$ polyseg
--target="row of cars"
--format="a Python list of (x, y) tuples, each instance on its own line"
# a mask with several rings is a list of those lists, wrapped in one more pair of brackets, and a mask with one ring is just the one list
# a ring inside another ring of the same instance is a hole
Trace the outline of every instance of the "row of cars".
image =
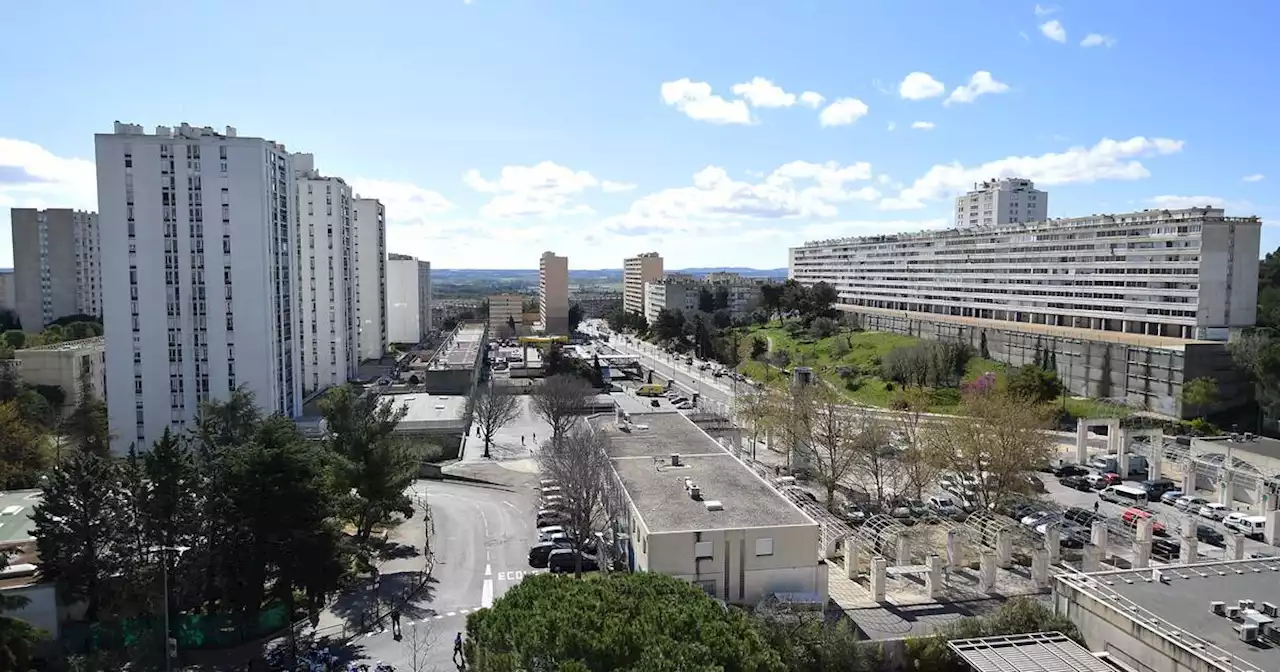
[(580, 562), (582, 571), (595, 571), (599, 569), (599, 562), (597, 557), (598, 545), (593, 538), (579, 547), (565, 513), (566, 496), (560, 484), (553, 480), (545, 479), (539, 483), (539, 509), (536, 516), (538, 540), (529, 550), (528, 561), (530, 566), (537, 569), (546, 568), (552, 573), (575, 572)]

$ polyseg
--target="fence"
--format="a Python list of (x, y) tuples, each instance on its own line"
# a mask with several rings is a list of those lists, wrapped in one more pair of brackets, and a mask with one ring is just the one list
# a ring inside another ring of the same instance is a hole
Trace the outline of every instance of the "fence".
[[(235, 614), (176, 614), (171, 617), (173, 633), (180, 649), (221, 649), (233, 647), (256, 640), (286, 628), (289, 624), (289, 614), (284, 604), (277, 603), (257, 613)], [(70, 654), (127, 649), (151, 641), (160, 641), (164, 627), (163, 614), (95, 624), (71, 623), (62, 625), (59, 639), (63, 650)]]

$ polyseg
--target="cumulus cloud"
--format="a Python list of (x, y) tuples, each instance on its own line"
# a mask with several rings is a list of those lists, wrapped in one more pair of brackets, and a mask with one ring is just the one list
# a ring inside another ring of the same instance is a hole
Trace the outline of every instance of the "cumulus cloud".
[(927, 201), (943, 199), (966, 191), (974, 183), (988, 178), (1021, 177), (1030, 179), (1042, 186), (1076, 183), (1088, 183), (1104, 180), (1137, 180), (1149, 177), (1149, 170), (1137, 159), (1181, 152), (1183, 142), (1178, 140), (1137, 136), (1126, 140), (1103, 139), (1091, 147), (1074, 147), (1063, 152), (1031, 156), (1012, 156), (969, 168), (957, 163), (935, 165), (922, 176), (895, 196), (883, 199), (879, 204), (882, 210), (899, 210), (923, 208)]
[(687, 78), (661, 83), (661, 98), (665, 104), (674, 107), (691, 119), (716, 124), (749, 124), (753, 122), (746, 100), (728, 100), (713, 93), (711, 86), (705, 82), (694, 82)]
[(361, 197), (379, 199), (386, 209), (388, 219), (401, 222), (411, 222), (425, 220), (453, 209), (454, 205), (440, 193), (420, 187), (408, 182), (355, 178), (350, 181), (353, 193)]
[(783, 88), (765, 78), (757, 76), (748, 82), (736, 84), (732, 87), (732, 93), (744, 99), (751, 105), (758, 108), (768, 108), (791, 107), (797, 102), (796, 94), (786, 92)]
[(576, 171), (549, 161), (530, 166), (505, 166), (495, 181), (483, 177), (478, 170), (473, 169), (464, 174), (463, 181), (476, 192), (494, 195), (492, 199), (480, 209), (480, 214), (486, 217), (501, 219), (525, 217), (550, 217), (579, 214), (589, 214), (594, 211), (586, 205), (570, 203), (572, 198), (590, 188), (600, 186), (599, 181), (587, 171)]
[(820, 112), (820, 122), (823, 127), (848, 125), (852, 124), (869, 112), (868, 105), (855, 98), (839, 98)]
[(1241, 179), (1242, 181), (1251, 183), (1255, 182), (1259, 182), (1265, 179), (1265, 175), (1259, 173), (1255, 174), (1247, 175)]
[(971, 103), (982, 95), (1005, 93), (1009, 88), (1008, 84), (995, 80), (990, 71), (977, 71), (971, 77), (967, 84), (956, 87), (944, 102), (944, 105), (948, 106), (954, 103)]
[(921, 130), (931, 130), (935, 128), (935, 124), (933, 122), (925, 121), (917, 121), (912, 123), (911, 128)]
[(826, 100), (825, 96), (813, 91), (804, 91), (799, 98), (801, 103), (809, 107), (816, 109), (822, 105)]
[(945, 93), (945, 86), (929, 74), (924, 72), (917, 71), (909, 74), (903, 79), (899, 86), (899, 94), (903, 99), (912, 100), (921, 100), (936, 97)]
[(610, 181), (606, 180), (601, 183), (601, 189), (606, 193), (617, 193), (631, 191), (636, 189), (637, 185), (633, 183), (629, 183)]
[(90, 160), (57, 156), (37, 144), (21, 140), (0, 138), (0, 207), (32, 207), (36, 208), (59, 207), (86, 209), (96, 209), (96, 172), (94, 163)]
[(1100, 47), (1112, 47), (1116, 42), (1115, 38), (1106, 35), (1095, 33), (1090, 33), (1080, 42), (1080, 46), (1085, 48)]
[(1065, 43), (1067, 39), (1067, 33), (1061, 22), (1056, 20), (1050, 20), (1040, 25), (1040, 30), (1043, 35), (1049, 39), (1061, 43)]
[(1044, 16), (1052, 14), (1058, 11), (1058, 8), (1049, 6), (1044, 6), (1036, 4), (1034, 8), (1034, 12), (1036, 16)]

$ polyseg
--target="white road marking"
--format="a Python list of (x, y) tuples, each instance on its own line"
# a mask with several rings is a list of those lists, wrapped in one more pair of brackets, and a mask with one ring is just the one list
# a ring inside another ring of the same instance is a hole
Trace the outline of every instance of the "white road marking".
[(450, 616), (455, 616), (456, 614), (456, 612), (449, 612), (445, 615)]
[(464, 615), (469, 613), (470, 611), (470, 609), (461, 609), (460, 611), (459, 609), (459, 613)]
[(443, 618), (443, 615), (435, 615), (434, 618), (435, 620), (439, 620)]
[(490, 564), (486, 564), (486, 566), (484, 574), (485, 577), (491, 576), (492, 572), (491, 571), (491, 566)]
[(485, 579), (484, 582), (482, 591), (481, 608), (487, 608), (492, 607), (494, 598), (493, 593), (493, 579)]
[(519, 511), (519, 508), (515, 505), (508, 501), (504, 500), (503, 503), (504, 504), (508, 506), (514, 510)]
[(484, 529), (485, 537), (489, 536), (489, 527), (488, 522), (483, 510), (477, 507), (480, 512)]

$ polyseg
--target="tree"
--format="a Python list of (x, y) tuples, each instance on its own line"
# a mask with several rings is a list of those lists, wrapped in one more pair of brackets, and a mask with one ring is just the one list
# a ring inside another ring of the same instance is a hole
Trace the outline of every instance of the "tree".
[(32, 514), (44, 578), (55, 581), (62, 604), (86, 603), (85, 620), (92, 624), (98, 622), (102, 613), (112, 602), (114, 577), (121, 577), (129, 570), (123, 546), (127, 521), (122, 516), (128, 509), (128, 501), (122, 486), (120, 467), (109, 459), (88, 453), (75, 453), (51, 471), (45, 484), (41, 503)]
[(35, 488), (40, 477), (52, 463), (50, 452), (46, 445), (44, 432), (27, 422), (22, 416), (17, 401), (0, 402), (0, 490)]
[(805, 291), (803, 309), (808, 317), (822, 317), (833, 318), (836, 314), (833, 306), (838, 302), (839, 296), (835, 287), (825, 282), (819, 282)]
[(416, 478), (419, 463), (395, 433), (395, 428), (408, 410), (403, 406), (397, 408), (370, 394), (359, 394), (349, 385), (343, 385), (329, 391), (320, 406), (328, 431), (326, 445), (337, 460), (336, 475), (340, 490), (346, 493), (342, 507), (343, 515), (356, 529), (355, 539), (358, 545), (365, 546), (375, 526), (389, 524), (394, 514), (411, 516), (413, 511), (411, 501), (405, 491)]
[[(1269, 329), (1252, 329), (1244, 332), (1227, 344), (1230, 354), (1235, 363), (1248, 374), (1254, 385), (1254, 398), (1258, 407), (1258, 426), (1260, 431), (1271, 424), (1280, 413), (1280, 343)], [(1274, 257), (1280, 264), (1280, 255), (1273, 253), (1267, 256), (1269, 261)], [(1277, 308), (1277, 319), (1280, 319), (1280, 308)]]
[(730, 292), (727, 286), (722, 284), (716, 286), (714, 293), (713, 308), (715, 312), (730, 310)]
[(1203, 415), (1207, 409), (1218, 401), (1220, 392), (1219, 386), (1216, 380), (1210, 377), (1200, 377), (1184, 383), (1182, 391), (1182, 403), (1197, 409)]
[(921, 423), (933, 397), (921, 389), (907, 389), (900, 397), (900, 412), (895, 415), (893, 425), (902, 448), (898, 458), (904, 488), (917, 500), (923, 500), (925, 491), (934, 485), (939, 474), (939, 470), (929, 456), (925, 439), (926, 431)]
[(932, 636), (908, 639), (906, 647), (911, 669), (923, 672), (968, 672), (970, 667), (957, 658), (947, 645), (950, 640), (1044, 632), (1059, 632), (1079, 642), (1082, 638), (1079, 631), (1069, 618), (1055, 613), (1051, 607), (1035, 599), (1024, 596), (1016, 596), (1003, 603), (995, 613), (985, 617), (968, 617), (943, 625)]
[(929, 458), (936, 468), (971, 477), (977, 482), (974, 488), (978, 501), (970, 503), (980, 508), (997, 506), (1013, 495), (1026, 492), (1028, 485), (1023, 475), (1034, 466), (1047, 463), (1056, 452), (1055, 440), (1046, 430), (1052, 426), (1053, 409), (1027, 398), (1004, 394), (966, 395), (964, 416), (940, 418), (928, 425), (923, 439)]
[(753, 336), (751, 341), (750, 358), (754, 361), (758, 361), (768, 352), (769, 348), (767, 340), (758, 336)]
[[(29, 669), (35, 649), (47, 635), (44, 631), (21, 619), (3, 615), (8, 611), (20, 610), (29, 604), (29, 598), (17, 595), (10, 596), (0, 592), (0, 669), (11, 670), (24, 670)], [(0, 552), (0, 570), (4, 570), (9, 565), (9, 558), (6, 553)]]
[(1033, 403), (1041, 403), (1056, 398), (1062, 388), (1055, 373), (1040, 366), (1030, 365), (1024, 365), (1014, 370), (1007, 383), (1007, 393), (1012, 396), (1026, 399)]
[(408, 628), (402, 630), (400, 642), (404, 654), (403, 663), (409, 672), (429, 672), (433, 671), (431, 650), (439, 640), (439, 635), (434, 627), (433, 622), (424, 618), (409, 624)]
[(816, 339), (821, 339), (829, 337), (835, 334), (838, 329), (837, 323), (832, 319), (828, 317), (817, 317), (812, 320), (809, 327), (810, 335)]
[(990, 360), (990, 353), (988, 347), (987, 337), (985, 331), (980, 333), (980, 339), (979, 356), (985, 360)]
[(664, 308), (659, 311), (652, 327), (655, 337), (661, 341), (678, 340), (682, 335), (685, 321), (681, 311)]
[(514, 317), (509, 315), (506, 322), (507, 332), (508, 330), (509, 337), (515, 337), (518, 332), (516, 323)]
[(22, 349), (26, 346), (27, 334), (19, 329), (11, 329), (0, 334), (0, 339), (7, 348), (14, 350)]
[(198, 439), (206, 449), (227, 448), (240, 446), (250, 441), (256, 433), (258, 425), (261, 420), (261, 410), (257, 407), (254, 394), (247, 386), (242, 385), (230, 393), (226, 401), (214, 400), (206, 403), (202, 406), (195, 430)]
[(887, 424), (878, 416), (863, 412), (858, 412), (850, 421), (851, 429), (848, 449), (853, 459), (853, 470), (864, 484), (876, 505), (883, 507), (894, 497), (899, 495), (906, 478), (906, 473), (891, 451), (891, 433)]
[(596, 392), (586, 381), (578, 377), (563, 375), (557, 375), (545, 379), (531, 391), (531, 405), (533, 412), (551, 426), (553, 443), (563, 438), (576, 421), (586, 410), (588, 399)]
[(879, 664), (879, 648), (878, 644), (861, 641), (858, 632), (849, 619), (840, 619), (833, 623), (824, 622), (820, 612), (806, 609), (796, 609), (773, 596), (760, 602), (753, 610), (755, 618), (771, 647), (779, 653), (787, 670), (791, 672), (869, 672), (882, 669)]
[(608, 438), (580, 419), (558, 441), (554, 440), (538, 453), (538, 462), (541, 473), (557, 482), (565, 494), (563, 511), (567, 531), (576, 548), (580, 550), (575, 559), (575, 574), (581, 575), (582, 554), (589, 546), (595, 532), (605, 528), (609, 522), (605, 504), (608, 491), (614, 487), (613, 472), (608, 450)]
[(72, 447), (82, 452), (88, 452), (107, 457), (110, 451), (109, 423), (106, 404), (94, 394), (91, 375), (87, 368), (81, 372), (79, 380), (79, 399), (76, 406), (62, 423), (61, 434), (70, 439)]
[(544, 574), (529, 577), (506, 592), (492, 607), (472, 613), (467, 620), (467, 657), (476, 672), (519, 670), (570, 670), (577, 672), (668, 670), (783, 672), (786, 668), (749, 615), (737, 609), (727, 609), (690, 582), (656, 573), (614, 573), (598, 580), (584, 581)]
[(584, 318), (584, 312), (581, 304), (575, 302), (569, 306), (568, 313), (568, 329), (571, 334), (576, 331), (578, 327)]
[(783, 306), (783, 286), (775, 283), (766, 283), (760, 287), (761, 295), (760, 302), (761, 308), (765, 310), (767, 317), (766, 323), (770, 319), (776, 314), (781, 321)]
[(814, 479), (825, 492), (825, 504), (830, 510), (835, 506), (834, 495), (837, 488), (844, 479), (851, 475), (858, 459), (854, 420), (851, 411), (836, 394), (824, 387), (807, 386), (802, 388), (793, 388), (786, 405), (801, 427), (799, 431), (809, 433), (799, 441), (805, 452), (801, 459), (812, 471)]
[(505, 390), (497, 389), (491, 384), (481, 387), (473, 408), (474, 417), (484, 443), (484, 458), (490, 458), (490, 450), (495, 434), (505, 426), (520, 416), (522, 410), (519, 397)]

